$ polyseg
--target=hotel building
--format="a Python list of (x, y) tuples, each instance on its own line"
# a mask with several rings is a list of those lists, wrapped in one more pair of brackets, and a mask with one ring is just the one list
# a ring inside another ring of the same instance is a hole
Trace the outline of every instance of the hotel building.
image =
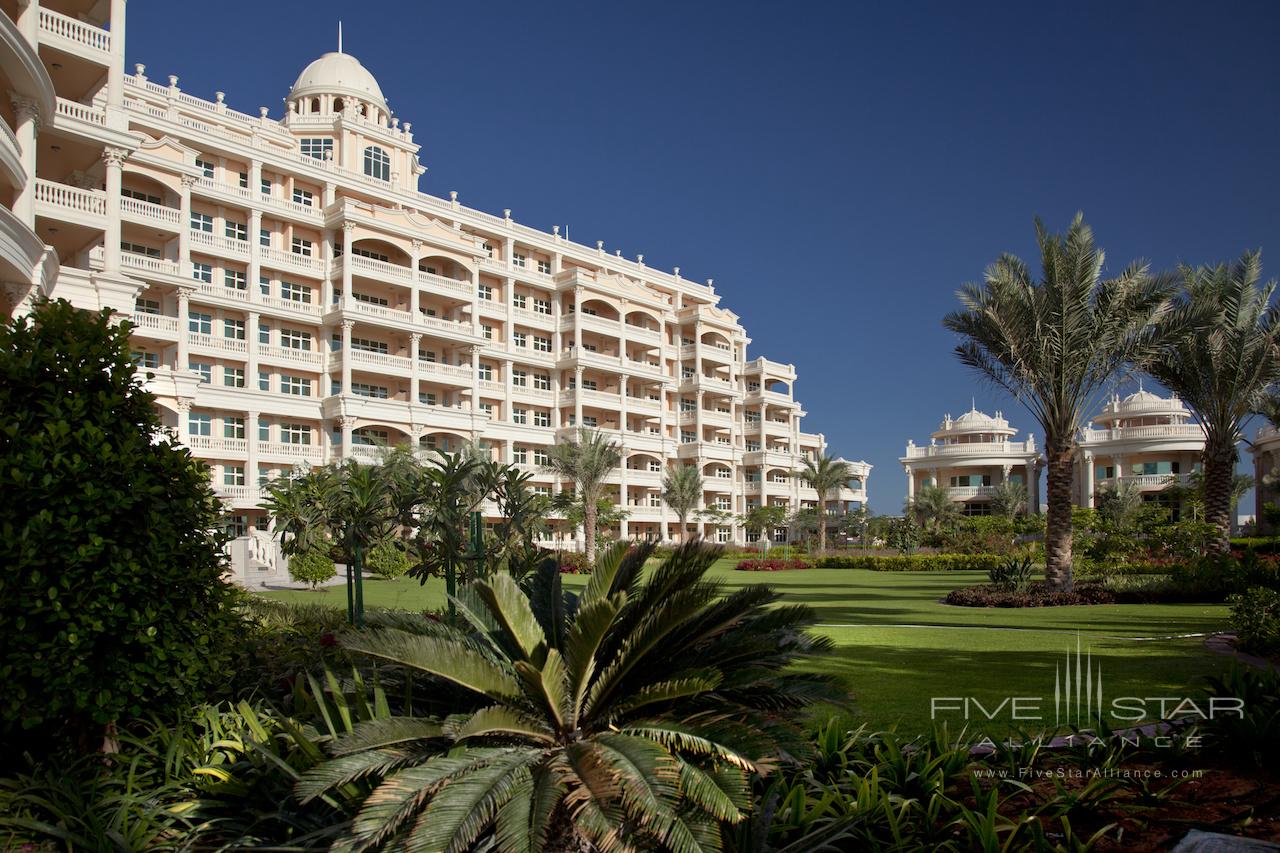
[(1200, 468), (1205, 436), (1202, 426), (1191, 421), (1190, 412), (1177, 397), (1164, 398), (1141, 388), (1123, 399), (1115, 395), (1093, 420), (1094, 426), (1080, 431), (1074, 480), (1074, 501), (1080, 507), (1094, 507), (1098, 490), (1123, 483), (1137, 486), (1146, 501), (1160, 500), (1160, 493), (1171, 484), (1186, 484), (1190, 473)]
[(1275, 535), (1275, 527), (1265, 518), (1264, 507), (1269, 503), (1277, 502), (1277, 479), (1280, 474), (1280, 430), (1270, 423), (1265, 423), (1256, 433), (1253, 441), (1249, 446), (1249, 452), (1253, 458), (1254, 468), (1254, 486), (1255, 498), (1254, 519), (1259, 535)]
[[(0, 107), (0, 254), (6, 311), (22, 313), (36, 296), (63, 297), (87, 309), (110, 308), (132, 323), (136, 360), (148, 372), (166, 424), (210, 467), (214, 488), (228, 503), (237, 534), (267, 530), (260, 485), (297, 465), (378, 458), (382, 444), (453, 450), (470, 441), (533, 473), (535, 487), (548, 494), (562, 485), (541, 471), (547, 448), (582, 424), (604, 430), (623, 447), (625, 462), (611, 479), (611, 498), (628, 512), (616, 535), (673, 539), (677, 520), (659, 498), (662, 475), (672, 465), (696, 465), (705, 477), (704, 507), (722, 518), (701, 523), (701, 533), (716, 541), (741, 541), (745, 534), (729, 517), (764, 502), (796, 508), (816, 505), (817, 495), (790, 474), (825, 448), (824, 437), (802, 430), (794, 367), (748, 354), (750, 338), (713, 287), (633, 260), (520, 224), (509, 209), (496, 216), (418, 190), (424, 168), (411, 124), (393, 115), (376, 79), (350, 54), (329, 52), (303, 69), (277, 116), (264, 106), (251, 115), (183, 91), (176, 76), (153, 79), (140, 64), (128, 75), (124, 64), (125, 0), (0, 0), (0, 82), (11, 94)], [(865, 503), (869, 464), (855, 463), (858, 477), (827, 506), (832, 511)]]
[(945, 486), (952, 500), (961, 504), (964, 515), (990, 515), (990, 503), (995, 487), (1004, 482), (1019, 483), (1026, 489), (1028, 512), (1040, 512), (1039, 480), (1040, 460), (1034, 437), (1029, 434), (1024, 442), (1012, 439), (1017, 432), (998, 410), (994, 417), (974, 409), (954, 419), (948, 414), (931, 437), (930, 445), (920, 446), (909, 440), (904, 457), (899, 458), (907, 474), (907, 501), (912, 501), (921, 486)]

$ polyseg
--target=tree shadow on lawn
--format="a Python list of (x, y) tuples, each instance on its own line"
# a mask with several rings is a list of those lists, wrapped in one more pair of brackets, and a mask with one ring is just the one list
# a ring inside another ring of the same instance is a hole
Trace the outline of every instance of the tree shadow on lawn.
[[(854, 692), (855, 717), (878, 729), (895, 726), (908, 736), (928, 731), (933, 722), (946, 722), (953, 733), (966, 725), (972, 730), (1000, 738), (1019, 728), (1035, 730), (1055, 727), (1055, 667), (1062, 668), (1075, 651), (1074, 642), (1053, 642), (1033, 650), (974, 650), (942, 645), (903, 647), (852, 642), (806, 667), (839, 676)], [(1113, 699), (1140, 696), (1151, 720), (1159, 719), (1159, 704), (1153, 698), (1198, 696), (1206, 675), (1221, 675), (1230, 663), (1226, 658), (1209, 654), (1195, 644), (1138, 656), (1113, 643), (1086, 643), (1095, 672), (1102, 671), (1104, 717), (1113, 729), (1135, 725), (1137, 721), (1114, 716)], [(1022, 720), (1013, 719), (1009, 698), (1021, 696)]]

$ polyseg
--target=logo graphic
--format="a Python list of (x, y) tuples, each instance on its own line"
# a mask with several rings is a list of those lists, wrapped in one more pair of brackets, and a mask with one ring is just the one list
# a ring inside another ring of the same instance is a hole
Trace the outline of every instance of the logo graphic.
[(1055, 663), (1054, 696), (1055, 725), (1082, 725), (1092, 719), (1101, 719), (1103, 712), (1103, 696), (1101, 663), (1094, 668), (1091, 658), (1091, 648), (1082, 655), (1080, 637), (1078, 633), (1074, 656), (1069, 649), (1065, 656), (1065, 663)]

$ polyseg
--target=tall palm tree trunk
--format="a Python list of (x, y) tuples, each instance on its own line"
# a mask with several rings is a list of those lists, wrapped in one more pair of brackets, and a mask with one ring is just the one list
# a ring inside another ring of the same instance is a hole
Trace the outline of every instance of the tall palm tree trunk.
[(596, 530), (597, 508), (595, 499), (587, 500), (584, 494), (584, 535), (586, 558), (589, 565), (594, 566), (594, 562), (596, 546)]
[(686, 541), (687, 529), (687, 514), (681, 512), (678, 517), (679, 519), (679, 540), (682, 544)]
[(1045, 543), (1046, 555), (1046, 580), (1052, 589), (1068, 591), (1073, 588), (1072, 565), (1072, 511), (1071, 492), (1073, 476), (1073, 448), (1069, 440), (1055, 438), (1047, 443), (1047, 510)]
[(822, 490), (819, 494), (819, 504), (817, 509), (818, 531), (818, 555), (822, 555), (825, 551), (826, 547), (826, 502), (827, 492)]
[(1236, 451), (1233, 445), (1222, 446), (1217, 442), (1206, 445), (1203, 455), (1205, 500), (1205, 521), (1218, 529), (1218, 534), (1209, 544), (1208, 550), (1212, 553), (1224, 554), (1229, 552), (1231, 523), (1230, 508), (1232, 484), (1236, 459)]

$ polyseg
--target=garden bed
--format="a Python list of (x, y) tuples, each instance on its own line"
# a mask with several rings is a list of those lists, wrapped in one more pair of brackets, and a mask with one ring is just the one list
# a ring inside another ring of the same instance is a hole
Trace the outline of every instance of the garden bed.
[(1053, 590), (1044, 581), (1029, 584), (1025, 589), (1013, 591), (998, 589), (990, 585), (981, 585), (965, 587), (951, 591), (943, 600), (946, 604), (965, 607), (993, 607), (1010, 608), (1067, 606), (1117, 603), (1117, 599), (1114, 593), (1095, 584), (1080, 584), (1071, 592)]
[(812, 568), (812, 564), (799, 558), (783, 559), (747, 559), (741, 560), (735, 565), (737, 571), (771, 572), (808, 569)]

